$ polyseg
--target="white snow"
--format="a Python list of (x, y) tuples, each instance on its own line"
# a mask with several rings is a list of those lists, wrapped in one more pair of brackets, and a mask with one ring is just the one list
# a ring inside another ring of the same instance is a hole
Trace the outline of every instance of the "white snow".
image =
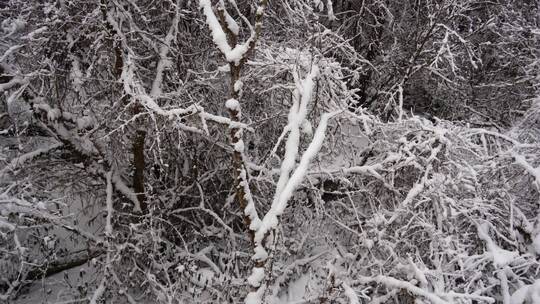
[(8, 18), (8, 19), (3, 20), (1, 24), (2, 30), (9, 36), (15, 33), (24, 29), (26, 25), (26, 21), (21, 18), (12, 19)]
[(416, 183), (410, 190), (405, 199), (402, 203), (402, 206), (405, 207), (415, 199), (424, 189), (424, 181), (423, 181)]
[(55, 247), (56, 241), (53, 237), (49, 236), (45, 236), (43, 239), (44, 242), (47, 248), (52, 250)]
[(150, 95), (154, 97), (161, 95), (161, 88), (163, 80), (163, 71), (171, 65), (171, 61), (167, 57), (168, 51), (169, 53), (171, 43), (175, 37), (177, 32), (180, 15), (177, 6), (177, 10), (175, 16), (169, 29), (162, 45), (160, 49), (159, 56), (160, 58), (157, 65), (156, 70), (156, 75), (152, 84), (152, 87)]
[(329, 20), (333, 21), (337, 20), (337, 18), (334, 13), (333, 8), (333, 4), (331, 0), (327, 0), (327, 11)]
[(242, 60), (249, 49), (249, 45), (254, 38), (253, 34), (246, 42), (237, 44), (233, 49), (227, 42), (227, 37), (216, 16), (212, 8), (211, 0), (199, 0), (199, 6), (203, 11), (206, 18), (206, 22), (208, 25), (212, 34), (213, 41), (218, 48), (225, 57), (228, 62), (233, 62), (237, 64)]
[[(8, 57), (9, 56), (16, 51), (21, 48), (25, 46), (23, 45), (15, 45), (10, 47), (9, 47), (0, 58), (0, 64), (4, 62)], [(10, 71), (4, 71), (4, 73), (10, 73)], [(4, 66), (3, 64), (2, 66)]]
[(265, 289), (266, 291), (266, 287), (263, 283), (256, 291), (249, 292), (245, 299), (244, 303), (247, 304), (258, 304), (262, 303), (262, 299)]
[(234, 35), (238, 35), (240, 30), (240, 28), (238, 24), (230, 15), (225, 9), (223, 9), (226, 23), (227, 23), (227, 27)]
[(517, 164), (518, 164), (522, 167), (530, 174), (535, 178), (535, 182), (536, 188), (540, 190), (540, 167), (534, 167), (529, 163), (527, 161), (524, 156), (523, 156), (519, 154), (514, 151), (512, 151), (512, 155), (514, 158)]
[(310, 277), (308, 274), (302, 274), (298, 279), (292, 280), (286, 285), (287, 287), (286, 292), (283, 293), (279, 298), (275, 300), (276, 304), (279, 303), (294, 303), (302, 301), (306, 294), (306, 286), (308, 285)]
[(99, 300), (105, 291), (106, 287), (105, 286), (106, 278), (103, 278), (100, 283), (98, 287), (95, 291), (90, 301), (90, 304), (97, 304)]
[(213, 281), (215, 274), (210, 268), (201, 268), (196, 272), (194, 277), (196, 278), (198, 285), (199, 285), (203, 286), (208, 285)]
[(117, 174), (113, 174), (112, 177), (112, 182), (114, 185), (115, 189), (119, 191), (120, 192), (134, 203), (134, 211), (139, 212), (141, 211), (140, 202), (139, 202), (137, 197), (131, 188), (129, 188)]
[(228, 99), (225, 104), (226, 108), (229, 110), (233, 111), (237, 111), (237, 113), (240, 109), (240, 105), (238, 101), (239, 100), (233, 99)]
[(40, 210), (46, 210), (47, 208), (46, 203), (42, 202), (44, 201), (40, 201), (36, 203), (36, 208)]
[(77, 92), (78, 92), (82, 93), (83, 91), (82, 84), (83, 86), (83, 73), (82, 73), (79, 61), (77, 57), (73, 55), (70, 56), (72, 64), (72, 67), (70, 75), (73, 81), (74, 86)]
[(418, 295), (424, 297), (434, 304), (449, 304), (451, 303), (441, 298), (437, 295), (416, 286), (411, 283), (406, 281), (402, 281), (394, 278), (382, 275), (380, 275), (373, 277), (361, 277), (355, 281), (364, 284), (375, 282), (386, 286), (386, 287), (403, 289), (408, 291), (409, 293)]
[(76, 119), (76, 121), (77, 129), (82, 130), (93, 127), (95, 124), (95, 120), (93, 117), (89, 116), (83, 116)]
[(345, 296), (349, 299), (349, 304), (360, 304), (360, 302), (358, 296), (355, 292), (349, 285), (344, 282), (342, 282), (342, 287), (344, 288), (344, 292)]
[(23, 38), (25, 39), (34, 40), (34, 38), (35, 36), (40, 34), (48, 30), (48, 28), (47, 26), (43, 26), (39, 28), (34, 30), (28, 34), (24, 37)]
[(238, 152), (243, 153), (244, 151), (244, 144), (243, 139), (242, 141), (241, 139), (237, 141), (234, 145), (234, 150)]
[(226, 35), (221, 26), (213, 11), (212, 6), (210, 0), (200, 0), (199, 5), (206, 17), (206, 21), (211, 31), (214, 43), (215, 43), (222, 53), (226, 54), (230, 52), (231, 48), (228, 43)]
[(230, 70), (230, 66), (227, 64), (221, 66), (219, 66), (218, 69), (219, 72), (229, 72)]
[(533, 239), (533, 240), (532, 244), (534, 249), (537, 254), (540, 254), (540, 233), (537, 232)]
[(17, 85), (24, 85), (28, 83), (28, 80), (18, 75), (14, 77), (9, 81), (5, 83), (0, 83), (0, 93), (2, 93), (7, 90)]
[(291, 197), (296, 189), (303, 179), (307, 171), (309, 165), (320, 149), (324, 140), (328, 121), (332, 117), (340, 112), (324, 113), (312, 141), (303, 155), (298, 166), (287, 182), (281, 192), (276, 192), (276, 196), (277, 198), (272, 205), (271, 208), (262, 220), (261, 227), (256, 231), (255, 236), (256, 247), (257, 251), (253, 257), (256, 260), (264, 260), (267, 254), (261, 244), (262, 240), (267, 232), (275, 228), (278, 223), (278, 217), (282, 214), (286, 207), (288, 201)]
[(26, 162), (35, 158), (42, 154), (46, 153), (52, 150), (62, 146), (62, 144), (61, 143), (57, 143), (50, 146), (42, 148), (37, 149), (31, 152), (26, 153), (22, 155), (11, 160), (9, 164), (5, 166), (1, 171), (0, 169), (0, 176), (21, 166)]
[(313, 129), (311, 124), (309, 120), (308, 119), (304, 119), (304, 120), (301, 127), (302, 127), (302, 132), (308, 136), (313, 136)]
[(254, 249), (254, 253), (252, 257), (253, 260), (266, 260), (268, 257), (268, 252), (261, 246), (263, 245), (257, 245)]
[(234, 87), (234, 91), (238, 92), (242, 90), (243, 86), (243, 82), (241, 80), (237, 80), (236, 82), (235, 80)]
[(536, 280), (533, 284), (528, 285), (524, 285), (516, 290), (511, 296), (509, 304), (533, 304), (540, 303), (540, 280)]
[(47, 119), (50, 121), (54, 121), (61, 117), (61, 113), (59, 109), (55, 108), (52, 107), (45, 103), (36, 103), (38, 104), (34, 104), (34, 109), (38, 109), (43, 111), (47, 113)]
[(510, 304), (524, 304), (528, 297), (529, 289), (531, 285), (524, 285), (515, 291), (512, 295), (510, 299)]
[(254, 267), (252, 271), (252, 273), (248, 278), (247, 280), (249, 284), (253, 287), (258, 287), (260, 286), (263, 279), (264, 279), (265, 273), (265, 269), (261, 267)]
[(313, 3), (314, 7), (320, 11), (323, 10), (324, 6), (324, 3), (320, 0), (313, 0)]
[(340, 112), (335, 112), (323, 114), (311, 142), (302, 156), (298, 165), (293, 173), (293, 170), (296, 164), (296, 158), (299, 148), (300, 132), (300, 128), (305, 119), (307, 112), (307, 104), (311, 100), (315, 83), (313, 79), (319, 75), (319, 70), (317, 66), (313, 65), (311, 71), (302, 82), (297, 82), (297, 87), (293, 95), (293, 104), (291, 107), (288, 118), (288, 123), (285, 127), (283, 137), (286, 132), (290, 132), (285, 145), (285, 154), (282, 163), (273, 201), (269, 211), (264, 216), (258, 228), (255, 232), (254, 242), (255, 242), (254, 254), (251, 259), (262, 261), (266, 261), (268, 254), (262, 243), (268, 232), (275, 228), (279, 222), (278, 218), (284, 211), (289, 200), (298, 186), (304, 178), (310, 163), (314, 159), (321, 147), (324, 140), (328, 121), (332, 117)]
[(251, 194), (251, 191), (247, 182), (247, 174), (245, 170), (246, 169), (242, 169), (239, 177), (241, 181), (239, 186), (244, 188), (244, 194), (247, 204), (244, 210), (244, 214), (250, 219), (251, 223), (249, 227), (250, 230), (255, 231), (259, 229), (261, 221), (258, 215), (253, 198)]
[(493, 241), (489, 235), (489, 225), (487, 222), (482, 224), (478, 225), (478, 234), (479, 238), (485, 242), (488, 255), (493, 260), (494, 266), (500, 268), (505, 266), (511, 263), (515, 258), (519, 256), (519, 253), (514, 251), (509, 251), (501, 248)]

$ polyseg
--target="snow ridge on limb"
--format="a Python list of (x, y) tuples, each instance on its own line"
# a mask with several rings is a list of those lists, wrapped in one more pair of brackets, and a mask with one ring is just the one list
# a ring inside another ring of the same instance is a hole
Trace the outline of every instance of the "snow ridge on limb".
[(289, 131), (289, 136), (286, 141), (285, 154), (281, 167), (281, 173), (276, 188), (276, 193), (273, 202), (273, 206), (279, 198), (279, 194), (288, 182), (290, 173), (295, 165), (295, 159), (298, 153), (298, 148), (300, 136), (300, 127), (306, 117), (307, 111), (307, 104), (311, 98), (312, 92), (313, 92), (314, 80), (318, 75), (319, 71), (318, 67), (314, 65), (311, 72), (302, 83), (295, 91), (293, 95), (293, 104), (290, 109), (288, 116), (288, 124), (284, 127), (283, 136)]
[(22, 166), (25, 162), (29, 161), (39, 156), (62, 146), (62, 144), (60, 143), (56, 143), (46, 147), (37, 149), (33, 151), (24, 154), (11, 160), (8, 165), (1, 170), (0, 171), (0, 177), (6, 173), (6, 172), (14, 170), (18, 167)]
[(526, 172), (533, 176), (535, 179), (535, 185), (539, 191), (540, 189), (540, 167), (534, 167), (529, 163), (527, 161), (525, 157), (521, 155), (514, 151), (511, 151), (511, 153), (517, 164), (518, 164), (526, 170)]
[(227, 36), (225, 32), (221, 26), (212, 8), (210, 0), (200, 0), (200, 7), (203, 11), (206, 17), (206, 21), (212, 33), (212, 37), (215, 44), (224, 56), (229, 64), (234, 62), (237, 66), (249, 50), (248, 43), (249, 41), (243, 44), (238, 44), (232, 48), (227, 41)]
[[(220, 8), (223, 13), (223, 25), (214, 12), (210, 0), (199, 0), (199, 6), (206, 18), (206, 22), (210, 29), (212, 34), (212, 38), (214, 43), (229, 63), (233, 63), (237, 66), (241, 66), (243, 62), (247, 59), (247, 55), (254, 47), (260, 33), (262, 26), (262, 19), (266, 5), (267, 0), (262, 0), (258, 3), (255, 20), (255, 28), (248, 22), (248, 26), (251, 32), (250, 37), (243, 43), (238, 43), (233, 46), (231, 46), (227, 40), (227, 35), (224, 28), (236, 37), (232, 40), (236, 41), (239, 31), (238, 25), (230, 15), (226, 12), (222, 1)], [(233, 1), (230, 2), (236, 7), (236, 3)]]
[(203, 11), (206, 18), (206, 21), (211, 31), (213, 40), (215, 44), (218, 48), (223, 54), (227, 54), (231, 51), (231, 47), (227, 41), (227, 37), (220, 24), (214, 12), (213, 11), (212, 6), (210, 0), (199, 0), (199, 6)]
[(288, 200), (291, 198), (297, 188), (303, 180), (307, 172), (308, 167), (319, 151), (322, 146), (325, 137), (329, 119), (342, 111), (335, 111), (337, 112), (326, 113), (322, 115), (319, 125), (316, 130), (314, 137), (307, 149), (302, 156), (301, 160), (294, 172), (290, 177), (286, 185), (280, 193), (276, 192), (277, 198), (271, 208), (266, 214), (263, 219), (260, 228), (256, 231), (255, 238), (256, 247), (253, 259), (257, 261), (266, 261), (268, 254), (262, 243), (267, 234), (279, 224), (278, 216), (282, 215), (287, 205)]
[(291, 107), (288, 118), (289, 120), (284, 132), (289, 132), (285, 147), (285, 153), (275, 194), (270, 210), (264, 215), (260, 227), (255, 231), (254, 244), (254, 254), (252, 258), (256, 263), (256, 267), (253, 268), (253, 272), (247, 281), (253, 289), (248, 295), (245, 300), (245, 304), (258, 304), (263, 302), (262, 298), (267, 288), (266, 284), (263, 283), (264, 277), (264, 269), (268, 257), (268, 253), (263, 243), (265, 239), (272, 230), (276, 228), (279, 223), (278, 217), (283, 214), (289, 200), (306, 175), (309, 166), (321, 148), (325, 137), (329, 119), (342, 111), (337, 111), (323, 114), (311, 142), (301, 158), (300, 162), (294, 170), (296, 164), (295, 160), (299, 150), (300, 128), (306, 118), (307, 112), (307, 105), (311, 99), (314, 91), (314, 80), (318, 75), (319, 71), (318, 67), (314, 65), (310, 72), (302, 82), (298, 85), (294, 95), (293, 104)]
[(180, 19), (180, 15), (179, 6), (177, 2), (175, 16), (165, 38), (164, 43), (161, 47), (159, 53), (160, 58), (157, 65), (156, 71), (156, 75), (152, 84), (151, 96), (155, 97), (161, 94), (161, 88), (163, 80), (163, 73), (165, 69), (170, 63), (167, 57), (170, 49), (171, 43), (175, 38), (178, 31), (178, 24)]
[[(234, 121), (229, 118), (209, 113), (205, 111), (204, 107), (197, 104), (194, 104), (184, 108), (164, 109), (155, 102), (155, 96), (151, 94), (149, 95), (139, 82), (135, 78), (133, 66), (130, 56), (128, 54), (126, 62), (126, 66), (123, 71), (121, 78), (124, 85), (124, 91), (142, 104), (148, 111), (151, 115), (156, 114), (170, 118), (179, 117), (196, 114), (203, 120), (209, 120), (219, 124), (232, 125), (237, 128), (248, 129), (248, 126), (244, 123)], [(161, 89), (156, 89), (154, 93), (158, 94)], [(197, 132), (195, 131), (199, 129), (189, 130)]]
[[(101, 174), (103, 178), (106, 178), (106, 172), (110, 166), (109, 163), (102, 154), (98, 145), (92, 139), (87, 136), (80, 136), (77, 130), (70, 129), (65, 122), (76, 122), (78, 126), (79, 119), (74, 119), (74, 115), (70, 113), (61, 111), (45, 103), (37, 103), (33, 106), (35, 114), (40, 113), (45, 115), (46, 119), (39, 116), (35, 115), (37, 119), (41, 122), (41, 126), (53, 134), (62, 146), (73, 151), (79, 155), (81, 159), (91, 160), (102, 167)], [(140, 212), (141, 208), (140, 203), (132, 189), (126, 185), (120, 176), (115, 173), (112, 177), (112, 181), (114, 188), (132, 202), (134, 207), (134, 212)]]

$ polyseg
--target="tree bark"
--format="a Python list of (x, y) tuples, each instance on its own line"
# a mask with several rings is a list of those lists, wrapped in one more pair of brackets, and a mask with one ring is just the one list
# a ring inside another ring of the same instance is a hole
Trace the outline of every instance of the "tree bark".
[(141, 207), (141, 210), (143, 214), (147, 212), (147, 206), (145, 192), (144, 180), (145, 160), (144, 149), (145, 143), (146, 131), (140, 129), (136, 131), (135, 136), (132, 147), (133, 159), (134, 172), (133, 179), (133, 188)]

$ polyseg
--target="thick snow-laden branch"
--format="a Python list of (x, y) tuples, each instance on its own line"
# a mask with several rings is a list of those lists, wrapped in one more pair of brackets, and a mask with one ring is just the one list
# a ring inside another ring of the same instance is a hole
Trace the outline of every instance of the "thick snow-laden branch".
[(500, 248), (493, 240), (489, 235), (489, 225), (487, 222), (477, 226), (478, 232), (478, 237), (485, 242), (486, 248), (486, 253), (493, 262), (493, 263), (496, 268), (500, 268), (504, 267), (508, 265), (515, 259), (519, 256), (519, 252), (514, 251), (510, 251)]
[[(251, 36), (243, 43), (238, 43), (238, 36), (241, 29), (236, 22), (226, 10), (224, 1), (220, 1), (218, 10), (219, 20), (213, 10), (212, 4), (210, 0), (199, 0), (199, 6), (202, 10), (211, 33), (214, 42), (220, 52), (222, 53), (229, 64), (229, 68), (231, 83), (230, 97), (225, 104), (231, 118), (226, 122), (229, 126), (231, 143), (233, 147), (233, 171), (235, 178), (235, 188), (236, 196), (245, 216), (244, 218), (252, 236), (253, 237), (260, 224), (260, 220), (258, 216), (249, 185), (248, 175), (246, 163), (247, 159), (244, 153), (243, 130), (245, 128), (241, 122), (241, 107), (238, 99), (240, 95), (242, 84), (240, 80), (240, 74), (246, 60), (250, 51), (254, 49), (255, 43), (260, 32), (262, 17), (266, 4), (266, 0), (260, 0), (255, 19), (256, 25), (254, 29), (250, 23), (240, 12), (234, 0), (229, 0), (248, 26)], [(200, 117), (206, 130), (205, 119), (210, 118), (216, 119), (217, 117)]]
[(314, 79), (319, 75), (319, 70), (317, 66), (313, 66), (311, 71), (303, 82), (298, 86), (293, 95), (293, 104), (288, 115), (288, 123), (284, 129), (283, 136), (289, 131), (289, 135), (286, 142), (284, 158), (282, 162), (280, 176), (277, 183), (274, 199), (272, 205), (276, 205), (279, 199), (279, 195), (289, 180), (290, 174), (295, 164), (298, 151), (300, 136), (300, 127), (306, 118), (307, 110), (307, 105), (312, 96), (314, 85)]
[(209, 0), (199, 0), (199, 6), (203, 11), (206, 18), (206, 21), (211, 31), (213, 40), (216, 45), (220, 51), (224, 54), (231, 52), (231, 47), (228, 43), (226, 34), (222, 28), (212, 8), (211, 1)]
[(261, 225), (255, 234), (256, 253), (253, 258), (256, 260), (266, 260), (267, 254), (262, 245), (262, 241), (268, 232), (276, 227), (278, 223), (277, 217), (282, 214), (286, 206), (287, 202), (304, 177), (307, 171), (308, 165), (318, 152), (322, 145), (324, 139), (328, 121), (329, 118), (337, 114), (337, 112), (324, 114), (315, 133), (312, 141), (303, 155), (299, 164), (294, 173), (290, 174), (296, 163), (296, 158), (298, 151), (300, 132), (300, 127), (305, 118), (307, 111), (307, 105), (312, 96), (314, 88), (314, 79), (318, 74), (318, 68), (314, 65), (311, 72), (298, 87), (295, 93), (295, 97), (288, 117), (289, 121), (285, 129), (290, 131), (285, 148), (285, 155), (282, 163), (280, 176), (277, 183), (274, 198), (270, 209), (263, 219)]
[[(293, 193), (300, 184), (305, 176), (309, 165), (320, 149), (324, 140), (329, 119), (340, 112), (325, 113), (321, 118), (319, 125), (315, 133), (312, 141), (303, 155), (298, 166), (281, 192), (277, 193), (277, 199), (263, 219), (261, 225), (255, 234), (255, 253), (252, 258), (256, 261), (265, 262), (268, 257), (268, 254), (263, 243), (264, 239), (270, 231), (276, 228), (279, 222), (278, 218), (284, 211), (287, 205), (288, 200), (292, 197)], [(259, 287), (259, 289), (250, 293), (246, 299), (246, 303), (252, 304), (256, 303), (260, 303), (259, 295), (265, 292), (260, 290), (267, 287), (259, 281), (250, 282), (252, 287)], [(252, 302), (247, 300), (252, 298)]]
[(511, 153), (516, 163), (526, 170), (527, 172), (535, 178), (535, 186), (536, 186), (539, 191), (540, 189), (540, 167), (534, 167), (529, 163), (527, 161), (525, 157), (521, 155), (514, 151), (511, 152)]
[(134, 209), (132, 209), (136, 212), (140, 212), (142, 211), (139, 200), (138, 199), (135, 193), (132, 188), (131, 188), (127, 185), (125, 183), (122, 179), (118, 174), (114, 174), (112, 177), (112, 183), (113, 183), (116, 190), (118, 191), (132, 202), (134, 203)]
[(367, 165), (357, 166), (350, 167), (341, 169), (344, 174), (359, 174), (370, 175), (381, 181), (386, 184), (387, 183), (381, 174), (377, 170), (381, 171), (385, 169), (384, 165), (396, 162), (403, 158), (403, 155), (398, 153), (391, 153), (381, 162)]
[(105, 273), (99, 285), (95, 291), (89, 303), (98, 303), (99, 299), (102, 297), (106, 290), (106, 286), (107, 278), (111, 261), (111, 250), (113, 249), (113, 245), (110, 243), (110, 239), (112, 236), (113, 228), (112, 230), (113, 198), (113, 181), (112, 183), (113, 176), (113, 172), (112, 170), (106, 173), (106, 222), (105, 233), (106, 239), (105, 243), (107, 247), (107, 251)]
[(45, 210), (42, 210), (39, 205), (34, 204), (24, 199), (10, 196), (6, 193), (2, 193), (0, 196), (0, 206), (5, 205), (4, 210), (9, 213), (20, 213), (29, 214), (35, 217), (49, 222), (57, 226), (76, 233), (90, 241), (100, 244), (104, 243), (103, 239), (75, 226), (73, 226), (65, 222), (63, 217), (59, 217), (51, 214)]
[(102, 296), (104, 293), (106, 289), (105, 282), (106, 284), (106, 278), (104, 277), (101, 281), (98, 287), (95, 291), (90, 301), (90, 304), (97, 304), (99, 300)]
[(85, 156), (93, 157), (93, 156), (100, 155), (95, 143), (87, 136), (80, 136), (76, 130), (69, 129), (67, 125), (63, 122), (67, 121), (75, 123), (79, 126), (87, 127), (93, 125), (92, 118), (84, 116), (79, 122), (79, 119), (75, 119), (73, 114), (61, 111), (57, 108), (51, 107), (47, 104), (43, 103), (36, 103), (33, 108), (37, 112), (45, 113), (47, 117), (47, 121), (43, 121), (44, 124), (48, 124), (54, 131), (54, 133), (58, 140), (62, 142), (65, 146), (69, 146)]
[(321, 148), (325, 137), (329, 119), (342, 111), (339, 111), (323, 114), (321, 118), (312, 140), (303, 154), (298, 165), (294, 168), (296, 164), (296, 156), (298, 155), (300, 140), (300, 127), (306, 118), (307, 112), (307, 106), (313, 95), (315, 84), (314, 80), (318, 75), (319, 71), (317, 66), (313, 66), (310, 72), (303, 81), (297, 82), (297, 88), (294, 93), (293, 103), (288, 116), (288, 123), (284, 129), (284, 133), (290, 132), (285, 145), (285, 155), (283, 160), (274, 198), (270, 209), (264, 216), (254, 235), (254, 254), (252, 258), (258, 264), (253, 269), (248, 281), (252, 289), (245, 299), (245, 304), (257, 304), (262, 303), (262, 298), (268, 286), (264, 283), (265, 271), (264, 266), (268, 258), (268, 254), (264, 244), (264, 240), (272, 230), (276, 228), (279, 223), (278, 217), (283, 214), (289, 200), (306, 175), (309, 166)]
[(8, 57), (9, 56), (14, 53), (19, 49), (25, 46), (22, 44), (18, 45), (14, 45), (10, 47), (6, 50), (2, 56), (0, 56), (0, 63), (5, 62)]
[(224, 13), (225, 20), (227, 27), (227, 28), (231, 33), (235, 35), (239, 35), (240, 31), (240, 28), (238, 24), (230, 14), (226, 11), (225, 7), (224, 2), (221, 2), (220, 4), (222, 9)]
[(62, 144), (60, 143), (56, 143), (46, 147), (37, 149), (33, 151), (24, 154), (11, 160), (8, 165), (1, 170), (0, 171), (0, 177), (9, 171), (12, 171), (18, 167), (22, 166), (25, 162), (29, 161), (39, 156), (62, 146)]
[[(196, 114), (203, 120), (208, 120), (238, 128), (245, 129), (249, 129), (247, 125), (243, 123), (233, 121), (229, 118), (209, 113), (208, 114), (202, 106), (194, 104), (186, 108), (178, 108), (166, 110), (159, 106), (156, 102), (153, 95), (152, 96), (146, 93), (145, 89), (139, 84), (135, 78), (133, 63), (131, 61), (131, 56), (127, 56), (126, 64), (123, 70), (121, 78), (124, 85), (124, 91), (134, 99), (138, 101), (153, 114), (156, 114), (170, 118), (180, 117), (189, 115)], [(158, 93), (157, 88), (155, 93)]]
[[(210, 29), (213, 41), (228, 62), (238, 65), (245, 60), (248, 52), (253, 49), (259, 34), (261, 27), (262, 16), (266, 5), (266, 1), (262, 0), (257, 7), (255, 28), (249, 23), (247, 23), (251, 33), (249, 38), (243, 43), (239, 43), (233, 46), (229, 45), (227, 39), (227, 35), (224, 30), (212, 8), (211, 0), (199, 0), (199, 6), (202, 10), (206, 18), (206, 22)], [(239, 28), (238, 25), (230, 15), (226, 11), (222, 4), (222, 8), (224, 12), (225, 24), (224, 24), (230, 32), (237, 36), (239, 32)]]
[(328, 120), (339, 113), (340, 111), (330, 113), (326, 113), (322, 115), (319, 125), (316, 130), (312, 141), (304, 153), (298, 166), (281, 192), (277, 194), (278, 198), (263, 219), (261, 227), (256, 234), (256, 241), (261, 242), (266, 233), (277, 226), (277, 217), (281, 215), (285, 209), (288, 201), (292, 196), (297, 187), (299, 186), (305, 176), (309, 165), (321, 148), (326, 134), (325, 134), (328, 124)]
[(206, 21), (211, 31), (213, 40), (215, 44), (221, 52), (225, 57), (228, 62), (233, 62), (237, 65), (243, 59), (245, 55), (249, 50), (249, 45), (250, 41), (254, 37), (250, 37), (246, 43), (236, 45), (232, 49), (227, 41), (227, 37), (225, 32), (219, 22), (212, 8), (210, 0), (200, 0), (199, 4), (203, 12), (206, 17)]
[(28, 80), (20, 76), (15, 76), (9, 81), (5, 83), (0, 83), (0, 93), (2, 93), (7, 90), (12, 88), (18, 85), (23, 85), (28, 83)]
[(154, 97), (161, 95), (161, 89), (163, 78), (163, 73), (165, 69), (170, 63), (170, 60), (166, 57), (170, 49), (171, 43), (175, 37), (178, 30), (178, 26), (180, 15), (179, 9), (180, 5), (177, 2), (175, 16), (170, 27), (168, 32), (164, 40), (164, 44), (160, 48), (159, 56), (160, 58), (157, 65), (155, 78), (152, 84), (152, 87), (150, 95)]
[(94, 127), (96, 123), (96, 119), (92, 116), (88, 115), (78, 116), (72, 113), (68, 112), (64, 110), (60, 110), (59, 108), (53, 107), (46, 103), (35, 103), (33, 106), (35, 111), (36, 110), (46, 114), (48, 120), (52, 122), (60, 119), (74, 124), (76, 125), (77, 129), (82, 130), (89, 129)]
[[(83, 125), (88, 127), (88, 125), (79, 121), (82, 119), (74, 119), (74, 117), (71, 113), (63, 112), (56, 108), (51, 107), (47, 104), (44, 103), (34, 104), (34, 110), (40, 111), (46, 114), (47, 119), (54, 131), (54, 133), (57, 138), (63, 145), (76, 151), (85, 157), (91, 159), (95, 158), (100, 159), (104, 159), (96, 145), (88, 136), (79, 136), (77, 131), (69, 130), (63, 121), (65, 120), (69, 121), (76, 122), (78, 127)], [(112, 181), (114, 188), (131, 201), (134, 205), (134, 211), (139, 212), (141, 211), (140, 202), (132, 189), (124, 183), (121, 177), (116, 174), (113, 174)], [(107, 176), (104, 171), (102, 176)]]

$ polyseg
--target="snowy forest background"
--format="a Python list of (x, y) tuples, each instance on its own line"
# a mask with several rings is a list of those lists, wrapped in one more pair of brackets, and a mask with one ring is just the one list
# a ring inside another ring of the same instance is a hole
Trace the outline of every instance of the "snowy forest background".
[(540, 0), (157, 0), (1, 0), (0, 9), (0, 303), (401, 303), (409, 304), (476, 303), (540, 304)]

